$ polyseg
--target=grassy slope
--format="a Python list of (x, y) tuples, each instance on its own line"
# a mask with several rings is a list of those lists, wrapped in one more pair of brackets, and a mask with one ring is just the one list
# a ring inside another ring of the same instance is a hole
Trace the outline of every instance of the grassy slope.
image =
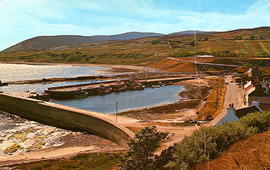
[[(194, 46), (190, 45), (194, 38), (193, 36), (166, 36), (162, 37), (146, 38), (136, 40), (107, 42), (86, 44), (79, 48), (75, 48), (46, 51), (22, 51), (10, 53), (0, 53), (0, 60), (4, 61), (53, 62), (92, 63), (115, 64), (144, 64), (172, 71), (184, 69), (188, 71), (192, 71), (193, 67), (191, 64), (183, 63), (184, 64), (174, 63), (172, 64), (165, 59), (165, 57), (173, 56), (174, 57), (193, 55)], [(246, 30), (239, 30), (198, 36), (198, 53), (213, 54), (219, 57), (211, 62), (226, 63), (226, 62), (233, 63), (239, 63), (239, 60), (242, 61), (254, 60), (254, 58), (264, 56), (264, 57), (270, 55), (270, 27), (266, 28), (261, 28)], [(252, 35), (259, 38), (263, 36), (263, 39), (255, 40), (248, 40)], [(242, 36), (243, 40), (234, 40), (238, 36)], [(270, 59), (267, 63), (263, 60), (259, 63), (265, 63), (270, 65)], [(170, 42), (172, 48), (169, 47), (168, 42)], [(208, 41), (203, 40), (208, 37)], [(154, 39), (157, 43), (152, 43)], [(154, 56), (156, 53), (158, 57)], [(254, 64), (258, 63), (256, 60)]]
[(79, 155), (73, 158), (64, 160), (46, 161), (44, 161), (22, 165), (17, 167), (18, 169), (29, 170), (35, 169), (36, 170), (40, 169), (41, 170), (52, 170), (67, 169), (71, 169), (92, 170), (105, 170), (118, 169), (116, 168), (119, 162), (120, 156), (120, 154), (114, 154), (102, 153), (100, 154), (85, 154)]
[[(262, 169), (269, 169), (270, 167), (270, 131), (267, 132), (258, 134), (257, 134), (245, 140), (238, 142), (231, 146), (229, 150), (224, 153), (218, 158), (209, 162), (209, 169), (228, 170), (243, 169), (247, 170)], [(207, 162), (202, 164), (197, 167), (198, 170), (202, 170), (207, 169), (208, 165), (208, 163)]]

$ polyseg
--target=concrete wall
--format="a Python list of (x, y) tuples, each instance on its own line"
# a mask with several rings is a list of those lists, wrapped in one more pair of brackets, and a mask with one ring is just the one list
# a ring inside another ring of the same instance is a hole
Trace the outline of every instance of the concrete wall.
[(134, 137), (134, 133), (129, 130), (114, 123), (110, 120), (105, 117), (104, 114), (87, 111), (64, 106), (38, 100), (25, 98), (16, 97), (9, 95), (4, 94), (0, 94), (0, 110), (18, 115), (22, 117), (49, 125), (67, 129), (76, 130), (87, 132), (91, 133), (110, 140), (124, 147), (128, 146), (127, 144), (130, 139)]

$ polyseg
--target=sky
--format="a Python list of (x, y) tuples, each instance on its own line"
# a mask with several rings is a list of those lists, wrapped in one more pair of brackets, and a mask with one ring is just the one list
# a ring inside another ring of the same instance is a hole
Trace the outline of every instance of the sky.
[(133, 31), (148, 32), (169, 33), (187, 30), (222, 31), (243, 28), (251, 28), (263, 26), (270, 26), (270, 0), (0, 0), (0, 50), (7, 48), (19, 42), (36, 36), (47, 35), (107, 35), (116, 34)]

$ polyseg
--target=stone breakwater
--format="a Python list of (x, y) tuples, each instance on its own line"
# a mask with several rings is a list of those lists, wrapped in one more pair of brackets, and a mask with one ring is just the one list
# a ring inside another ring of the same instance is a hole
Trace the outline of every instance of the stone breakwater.
[(64, 143), (60, 141), (60, 138), (71, 133), (70, 131), (44, 125), (33, 121), (29, 121), (21, 118), (15, 115), (9, 114), (8, 113), (0, 112), (0, 158), (18, 154), (23, 154), (31, 151), (35, 151), (43, 149), (54, 146), (60, 146)]

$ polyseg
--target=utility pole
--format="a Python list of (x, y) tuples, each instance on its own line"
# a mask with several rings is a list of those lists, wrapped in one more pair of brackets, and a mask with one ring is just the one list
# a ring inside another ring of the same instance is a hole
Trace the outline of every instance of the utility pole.
[(118, 106), (118, 102), (117, 100), (116, 105), (115, 116), (115, 120), (117, 124), (117, 118)]

